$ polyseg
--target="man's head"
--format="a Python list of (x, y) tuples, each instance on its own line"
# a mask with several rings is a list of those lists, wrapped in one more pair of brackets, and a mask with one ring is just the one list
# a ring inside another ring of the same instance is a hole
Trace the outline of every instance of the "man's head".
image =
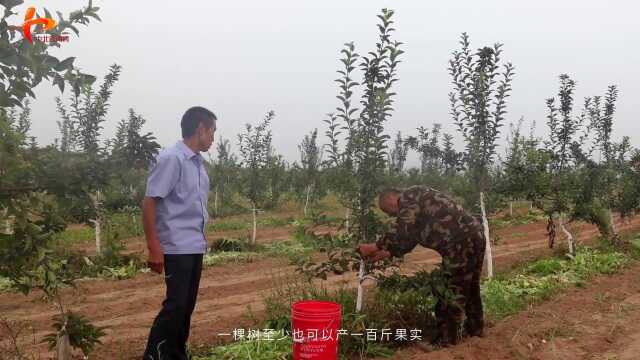
[(195, 106), (187, 110), (184, 114), (181, 121), (182, 136), (184, 140), (189, 142), (196, 146), (199, 151), (208, 151), (213, 142), (216, 129), (217, 118), (213, 112), (203, 107)]
[(378, 204), (381, 210), (382, 210), (387, 214), (392, 216), (396, 216), (398, 214), (399, 208), (398, 202), (401, 195), (401, 191), (397, 189), (385, 189), (379, 196), (378, 200)]

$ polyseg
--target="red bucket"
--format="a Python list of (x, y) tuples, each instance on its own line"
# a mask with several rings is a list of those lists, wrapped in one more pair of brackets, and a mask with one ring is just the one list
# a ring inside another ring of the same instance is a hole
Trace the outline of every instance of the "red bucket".
[(292, 326), (293, 348), (293, 360), (336, 360), (338, 352), (338, 331), (341, 321), (341, 305), (333, 302), (319, 301), (301, 301), (297, 302), (292, 305)]

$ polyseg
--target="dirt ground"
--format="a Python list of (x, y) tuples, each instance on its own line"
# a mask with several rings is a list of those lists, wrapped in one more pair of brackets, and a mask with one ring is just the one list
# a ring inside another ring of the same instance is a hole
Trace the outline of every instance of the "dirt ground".
[[(582, 341), (583, 337), (555, 336), (544, 344), (540, 344), (544, 324), (550, 327), (559, 325), (555, 317), (563, 318), (564, 313), (576, 314), (565, 318), (582, 333), (606, 333), (617, 344), (627, 338), (632, 349), (639, 349), (640, 328), (636, 327), (637, 333), (619, 337), (626, 328), (620, 325), (622, 310), (612, 309), (627, 300), (628, 308), (640, 302), (640, 295), (633, 296), (640, 287), (637, 276), (633, 279), (633, 272), (628, 272), (615, 277), (616, 287), (607, 289), (607, 280), (600, 284), (612, 295), (601, 306), (612, 306), (611, 312), (602, 312), (600, 318), (592, 318), (589, 309), (596, 296), (574, 290), (558, 299), (500, 323), (489, 330), (486, 338), (471, 340), (453, 349), (426, 354), (403, 351), (397, 359), (539, 359), (570, 359), (583, 357), (545, 357), (568, 350), (594, 351), (601, 342)], [(165, 289), (162, 276), (146, 273), (127, 280), (90, 280), (78, 282), (77, 288), (63, 291), (63, 296), (68, 308), (89, 318), (95, 325), (108, 327), (103, 342), (90, 357), (94, 359), (139, 359), (145, 344), (150, 326), (160, 308)], [(203, 271), (197, 306), (193, 316), (190, 340), (191, 345), (222, 343), (229, 341), (231, 337), (218, 334), (230, 333), (236, 328), (249, 328), (253, 323), (246, 317), (248, 306), (258, 319), (264, 310), (263, 295), (272, 287), (274, 277), (293, 273), (294, 269), (283, 259), (261, 259), (248, 264), (229, 264), (208, 268)], [(496, 231), (500, 242), (493, 248), (497, 271), (503, 271), (519, 263), (552, 253), (547, 247), (546, 223), (540, 222)], [(10, 319), (27, 321), (33, 326), (34, 332), (22, 339), (27, 344), (37, 342), (51, 330), (51, 317), (57, 312), (53, 306), (43, 301), (40, 294), (36, 292), (26, 297), (20, 294), (0, 294), (0, 314)], [(417, 269), (438, 263), (441, 259), (435, 252), (420, 247), (406, 257), (403, 268)], [(588, 243), (599, 233), (592, 225), (574, 224), (573, 229), (579, 242)], [(274, 229), (262, 235), (263, 241), (275, 241), (286, 237), (290, 229)], [(340, 276), (332, 276), (327, 281), (327, 286), (336, 286), (341, 283), (353, 284), (353, 273)], [(640, 216), (619, 225), (620, 231), (640, 230)], [(43, 345), (25, 345), (31, 351), (39, 351), (44, 359), (50, 356)], [(508, 346), (512, 349), (504, 353), (504, 357), (488, 356), (490, 350), (495, 350), (497, 344), (503, 352)], [(624, 286), (618, 286), (618, 281), (629, 283), (628, 295), (622, 296)], [(552, 306), (571, 296), (576, 297), (565, 305)], [(624, 351), (620, 346), (612, 347), (616, 351)], [(580, 293), (587, 295), (582, 301)]]
[(496, 323), (493, 327), (488, 328), (484, 337), (466, 339), (461, 345), (435, 351), (424, 351), (416, 347), (398, 352), (393, 359), (414, 360), (422, 359), (437, 360), (495, 360), (504, 359), (561, 360), (635, 360), (640, 359), (640, 263), (636, 262), (621, 273), (610, 276), (600, 276), (591, 281), (583, 288), (572, 288), (551, 300)]

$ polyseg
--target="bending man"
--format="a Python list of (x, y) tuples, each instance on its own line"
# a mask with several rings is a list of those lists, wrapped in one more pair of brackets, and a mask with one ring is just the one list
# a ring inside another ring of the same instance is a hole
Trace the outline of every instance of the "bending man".
[(435, 341), (441, 345), (454, 344), (461, 338), (461, 329), (471, 336), (481, 336), (484, 327), (482, 303), (480, 293), (480, 281), (485, 249), (485, 240), (480, 222), (455, 203), (451, 198), (436, 190), (422, 186), (414, 186), (402, 191), (393, 189), (384, 191), (379, 197), (379, 207), (389, 215), (397, 217), (396, 229), (395, 233), (387, 233), (375, 244), (360, 244), (359, 251), (365, 257), (377, 261), (391, 256), (400, 257), (414, 249), (417, 244), (438, 251), (451, 274), (451, 290), (458, 296), (457, 305), (449, 305), (439, 301), (436, 307), (436, 316), (438, 327), (438, 337)]

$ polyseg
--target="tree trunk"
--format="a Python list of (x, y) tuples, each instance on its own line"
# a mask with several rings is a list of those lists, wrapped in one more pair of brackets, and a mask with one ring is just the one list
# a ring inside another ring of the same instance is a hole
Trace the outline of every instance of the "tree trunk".
[(58, 333), (56, 343), (56, 360), (71, 360), (71, 351), (69, 337), (65, 330), (63, 334)]
[(252, 243), (255, 247), (256, 242), (257, 224), (257, 210), (255, 205), (254, 203), (253, 210), (253, 224), (252, 239)]
[(96, 250), (96, 254), (99, 255), (101, 254), (101, 223), (99, 218), (95, 219), (88, 220), (95, 225), (95, 238)]
[(569, 249), (569, 253), (573, 256), (575, 256), (576, 252), (576, 247), (575, 240), (572, 234), (566, 229), (564, 219), (564, 215), (560, 214), (559, 218), (559, 222), (561, 230), (562, 230), (567, 238), (568, 245)]
[(91, 220), (90, 220), (95, 226), (96, 255), (101, 255), (101, 194), (100, 190), (96, 190), (96, 192), (90, 196), (93, 203), (94, 209), (96, 213), (96, 218)]
[(8, 235), (14, 234), (13, 223), (14, 225), (15, 217), (13, 216), (8, 216), (5, 221), (5, 234), (9, 234)]
[(617, 244), (619, 241), (619, 233), (615, 223), (614, 216), (612, 209), (609, 209), (610, 225), (611, 232), (612, 238), (612, 243)]
[(304, 207), (304, 215), (306, 218), (307, 214), (307, 211), (309, 200), (311, 189), (311, 185), (308, 185), (306, 189), (306, 199)]
[(350, 230), (350, 210), (348, 207), (345, 212), (345, 228), (346, 232), (349, 232)]
[(510, 201), (509, 204), (510, 208), (509, 212), (510, 210), (510, 217), (513, 218), (513, 201)]
[(214, 212), (217, 217), (218, 214), (218, 186), (216, 186), (214, 194)]
[(363, 285), (365, 278), (366, 274), (365, 273), (365, 264), (364, 260), (360, 260), (359, 270), (358, 275), (358, 286), (357, 290), (356, 311), (358, 313), (360, 313), (362, 309), (362, 306), (364, 294), (364, 290)]
[(484, 259), (487, 270), (487, 277), (492, 279), (493, 275), (493, 262), (491, 245), (489, 227), (486, 212), (484, 198), (484, 193), (480, 191), (480, 203), (482, 215), (484, 234), (486, 242), (485, 257)]

